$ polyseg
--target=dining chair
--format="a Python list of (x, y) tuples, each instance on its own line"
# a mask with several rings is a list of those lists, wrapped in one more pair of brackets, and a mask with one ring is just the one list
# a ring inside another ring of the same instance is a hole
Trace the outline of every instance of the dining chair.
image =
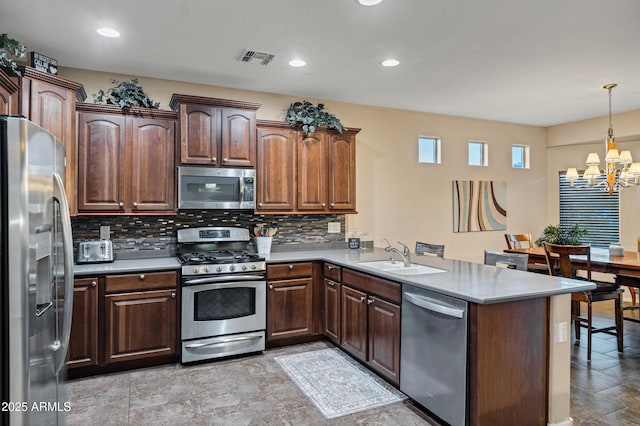
[(529, 254), (506, 253), (488, 250), (484, 250), (484, 264), (512, 269), (527, 271)]
[(529, 248), (534, 246), (531, 235), (530, 233), (522, 234), (509, 234), (505, 233), (504, 236), (507, 243), (508, 249), (519, 248)]
[(420, 242), (416, 242), (415, 253), (417, 255), (428, 255), (435, 256), (443, 258), (444, 254), (445, 245), (432, 244), (428, 243)]
[[(509, 234), (505, 233), (504, 235), (507, 245), (508, 249), (521, 248), (531, 248), (535, 246), (530, 233), (520, 234)], [(534, 272), (544, 274), (548, 274), (548, 269), (546, 264), (531, 262), (527, 269), (530, 272)]]
[[(580, 340), (580, 327), (587, 328), (587, 360), (591, 361), (592, 345), (592, 333), (604, 333), (615, 336), (617, 340), (618, 352), (623, 352), (623, 337), (622, 290), (618, 284), (592, 281), (591, 276), (591, 248), (587, 245), (576, 246), (552, 244), (544, 242), (544, 249), (550, 275), (558, 275), (569, 278), (582, 279), (576, 276), (576, 270), (571, 261), (571, 256), (579, 255), (586, 256), (586, 279), (596, 284), (597, 288), (593, 290), (571, 293), (572, 304), (571, 309), (571, 315), (574, 325), (576, 340)], [(593, 327), (592, 316), (592, 304), (599, 301), (614, 300), (614, 308), (615, 326)], [(580, 307), (581, 302), (587, 303), (587, 317), (581, 316)]]

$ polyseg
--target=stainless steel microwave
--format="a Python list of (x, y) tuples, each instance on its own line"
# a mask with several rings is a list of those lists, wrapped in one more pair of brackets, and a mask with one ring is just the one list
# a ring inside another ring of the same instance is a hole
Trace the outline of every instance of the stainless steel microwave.
[(183, 166), (178, 168), (178, 209), (255, 209), (255, 169), (196, 167)]

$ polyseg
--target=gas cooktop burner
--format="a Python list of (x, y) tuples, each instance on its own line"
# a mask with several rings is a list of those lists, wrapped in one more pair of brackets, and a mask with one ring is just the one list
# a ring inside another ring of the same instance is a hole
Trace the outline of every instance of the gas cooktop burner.
[(263, 260), (260, 256), (251, 253), (238, 251), (239, 252), (225, 251), (211, 251), (209, 252), (201, 252), (187, 253), (179, 255), (179, 258), (182, 264), (214, 264), (232, 262), (243, 262)]

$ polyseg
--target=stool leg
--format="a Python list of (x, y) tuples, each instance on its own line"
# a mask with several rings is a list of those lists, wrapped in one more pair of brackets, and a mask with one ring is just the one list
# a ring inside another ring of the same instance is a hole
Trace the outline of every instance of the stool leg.
[(622, 303), (621, 299), (622, 299), (621, 293), (619, 293), (618, 298), (615, 299), (615, 315), (616, 329), (616, 333), (618, 348), (618, 352), (623, 352), (623, 320), (622, 307)]
[(587, 360), (589, 361), (591, 360), (592, 338), (592, 304), (590, 299), (587, 303), (588, 311), (587, 323), (588, 343), (588, 351)]

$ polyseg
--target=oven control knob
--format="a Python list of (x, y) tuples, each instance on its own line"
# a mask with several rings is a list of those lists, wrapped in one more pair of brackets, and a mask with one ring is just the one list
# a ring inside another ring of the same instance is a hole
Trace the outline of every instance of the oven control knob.
[(235, 269), (235, 265), (230, 265), (229, 270), (231, 271), (235, 271), (236, 267)]
[(254, 264), (252, 264), (251, 267), (252, 270), (256, 270), (257, 268), (258, 267)]
[(209, 269), (206, 265), (203, 269), (204, 274), (205, 273), (208, 273), (209, 271)]
[(243, 271), (247, 270), (247, 266), (246, 265), (242, 265), (242, 269)]
[(223, 269), (219, 266), (218, 265), (215, 269), (216, 272), (221, 272), (222, 270)]
[(198, 267), (194, 267), (193, 269), (193, 273), (196, 274), (200, 273), (199, 272), (199, 271)]

